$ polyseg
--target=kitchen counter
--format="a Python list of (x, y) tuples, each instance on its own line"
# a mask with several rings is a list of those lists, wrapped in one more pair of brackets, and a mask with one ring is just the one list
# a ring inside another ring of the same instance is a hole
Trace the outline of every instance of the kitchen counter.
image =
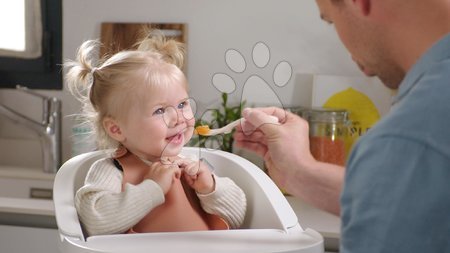
[(50, 216), (54, 216), (54, 208), (53, 201), (51, 200), (34, 199), (16, 198), (0, 197), (0, 213), (11, 213), (24, 214), (37, 215)]
[(51, 198), (54, 176), (54, 174), (44, 173), (37, 169), (7, 166), (2, 165), (0, 168), (0, 224), (4, 225), (47, 228), (56, 228), (56, 222), (54, 216), (54, 206)]
[(309, 228), (313, 229), (320, 233), (324, 238), (325, 250), (332, 252), (338, 251), (339, 247), (340, 231), (340, 227), (341, 223), (339, 217), (329, 213), (316, 208), (297, 198), (290, 196), (286, 196), (286, 198), (296, 214), (298, 218), (300, 224), (304, 229)]
[(0, 197), (0, 224), (5, 225), (29, 227), (45, 228), (57, 229), (56, 221), (54, 215), (54, 206), (52, 200), (34, 199), (14, 198)]

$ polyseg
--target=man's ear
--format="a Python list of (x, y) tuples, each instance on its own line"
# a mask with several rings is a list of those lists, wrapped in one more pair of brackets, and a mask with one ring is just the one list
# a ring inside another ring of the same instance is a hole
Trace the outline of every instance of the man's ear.
[(371, 0), (353, 0), (354, 4), (359, 8), (364, 16), (366, 16), (370, 14), (371, 10)]
[(122, 132), (120, 127), (117, 122), (113, 118), (109, 117), (106, 117), (103, 121), (103, 127), (108, 135), (115, 140), (119, 142), (121, 142), (125, 140), (125, 137)]

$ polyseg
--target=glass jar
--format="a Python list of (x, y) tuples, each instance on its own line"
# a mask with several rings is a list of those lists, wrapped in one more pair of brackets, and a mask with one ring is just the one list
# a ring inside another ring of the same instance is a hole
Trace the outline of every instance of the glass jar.
[(296, 107), (291, 107), (287, 108), (288, 111), (293, 113), (303, 118), (304, 118), (304, 113), (311, 109), (308, 107), (298, 106)]
[(346, 144), (348, 132), (348, 127), (349, 123), (348, 118), (348, 111), (344, 109), (318, 108), (313, 108), (303, 112), (303, 117), (309, 122), (310, 148), (311, 152), (315, 159), (325, 162), (344, 166), (346, 159)]

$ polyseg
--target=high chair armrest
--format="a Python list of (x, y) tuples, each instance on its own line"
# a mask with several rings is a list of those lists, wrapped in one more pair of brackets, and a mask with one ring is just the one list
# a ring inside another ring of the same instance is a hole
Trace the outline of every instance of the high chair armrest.
[[(187, 156), (194, 155), (200, 158), (205, 158), (214, 168), (214, 173), (220, 176), (231, 178), (236, 184), (242, 188), (247, 195), (247, 200), (253, 202), (248, 204), (247, 214), (244, 223), (244, 228), (272, 228), (281, 229), (287, 232), (289, 228), (299, 226), (297, 216), (280, 190), (264, 171), (249, 161), (235, 154), (219, 150), (209, 150), (192, 147), (183, 148), (182, 154)], [(264, 212), (256, 212), (256, 209), (264, 210)]]

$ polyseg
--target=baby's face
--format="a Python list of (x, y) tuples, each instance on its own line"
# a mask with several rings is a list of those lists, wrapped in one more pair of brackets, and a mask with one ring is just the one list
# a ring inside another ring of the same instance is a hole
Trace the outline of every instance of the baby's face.
[(174, 83), (165, 87), (151, 89), (150, 93), (145, 101), (136, 103), (130, 111), (124, 124), (120, 127), (126, 139), (121, 143), (135, 154), (145, 159), (153, 161), (157, 160), (161, 157), (170, 157), (178, 155), (181, 151), (182, 147), (192, 138), (195, 122), (194, 115), (188, 95), (184, 84), (180, 83)]

